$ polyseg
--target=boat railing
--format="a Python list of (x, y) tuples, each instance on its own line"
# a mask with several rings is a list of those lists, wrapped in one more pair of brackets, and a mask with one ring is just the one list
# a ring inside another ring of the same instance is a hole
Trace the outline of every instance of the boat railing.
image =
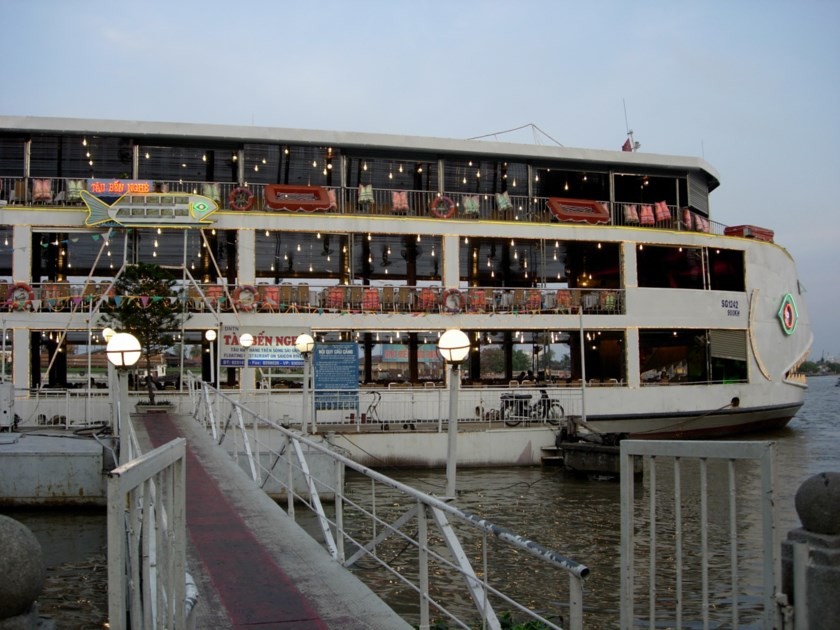
[[(416, 604), (402, 614), (417, 627), (430, 628), (433, 618), (465, 627), (501, 628), (500, 611), (526, 623), (537, 623), (541, 628), (583, 628), (583, 582), (589, 572), (588, 568), (532, 540), (458, 508), (456, 503), (418, 490), (354, 462), (325, 441), (316, 440), (260, 415), (242, 402), (211, 387), (193, 382), (189, 388), (195, 401), (194, 416), (251, 477), (258, 487), (286, 496), (287, 514), (296, 520), (303, 508), (315, 514), (317, 537), (334, 559), (350, 569), (364, 560), (366, 569), (357, 575), (369, 581), (383, 599), (403, 589), (416, 594)], [(534, 602), (532, 593), (518, 587), (518, 581), (510, 579), (512, 568), (544, 574), (547, 580), (554, 580), (558, 588), (551, 601)], [(332, 510), (323, 509), (321, 496), (335, 497)], [(366, 483), (346, 483), (345, 476), (351, 472)]]
[[(303, 417), (312, 418), (316, 427), (340, 431), (416, 430), (446, 432), (447, 426), (449, 391), (441, 381), (416, 384), (395, 381), (387, 384), (369, 383), (352, 390), (318, 390), (311, 398), (308, 414), (304, 414), (302, 390), (298, 387), (268, 387), (238, 392), (238, 398), (263, 417), (286, 426), (300, 427)], [(507, 420), (511, 426), (554, 427), (566, 417), (580, 417), (583, 412), (583, 391), (578, 383), (562, 387), (557, 384), (526, 386), (498, 386), (469, 383), (461, 388), (458, 399), (458, 422), (470, 428), (503, 428)], [(551, 415), (526, 412), (532, 407), (536, 410), (542, 397), (560, 407)], [(509, 402), (514, 399), (519, 402), (513, 408)]]
[[(463, 289), (449, 289), (439, 285), (416, 286), (398, 285), (316, 285), (287, 283), (244, 285), (221, 283), (195, 283), (178, 279), (173, 287), (177, 299), (170, 303), (173, 307), (191, 312), (286, 312), (421, 313), (576, 314), (582, 308), (586, 315), (619, 315), (625, 313), (625, 292), (621, 289), (521, 287), (471, 287)], [(104, 310), (113, 305), (117, 297), (111, 280), (102, 278), (81, 283), (63, 282), (48, 282), (29, 284), (0, 282), (0, 307), (6, 311), (74, 312), (92, 312)]]
[[(315, 211), (322, 213), (411, 217), (425, 217), (435, 219), (474, 219), (544, 223), (561, 222), (560, 218), (551, 212), (547, 197), (535, 197), (508, 192), (498, 194), (409, 190), (363, 186), (356, 187), (323, 186), (330, 196), (328, 205)], [(605, 223), (609, 225), (702, 232), (721, 235), (725, 227), (690, 209), (655, 201), (594, 200), (605, 209)], [(214, 200), (222, 210), (242, 210), (272, 212), (285, 211), (270, 208), (265, 200), (265, 184), (177, 180), (149, 180), (152, 192), (180, 192), (203, 195)], [(0, 198), (13, 205), (84, 205), (79, 192), (86, 187), (85, 178), (0, 178)], [(245, 202), (235, 200), (234, 190), (245, 189)]]
[(62, 388), (37, 388), (29, 392), (28, 398), (21, 396), (21, 400), (16, 401), (16, 411), (21, 417), (23, 425), (69, 429), (77, 429), (108, 424), (111, 419), (111, 400), (107, 389), (83, 389), (73, 390)]

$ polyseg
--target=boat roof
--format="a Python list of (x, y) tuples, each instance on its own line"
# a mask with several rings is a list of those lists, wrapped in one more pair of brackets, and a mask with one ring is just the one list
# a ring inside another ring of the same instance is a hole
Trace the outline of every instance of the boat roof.
[(215, 124), (21, 116), (0, 116), (0, 133), (61, 134), (74, 134), (126, 136), (134, 138), (165, 139), (177, 143), (203, 141), (210, 143), (269, 143), (343, 147), (350, 149), (376, 151), (395, 151), (458, 154), (473, 157), (536, 160), (561, 160), (581, 164), (623, 166), (636, 169), (643, 167), (668, 170), (699, 171), (705, 174), (710, 191), (719, 186), (719, 176), (716, 170), (702, 158), (615, 150), (586, 149), (549, 145), (535, 145), (483, 140), (458, 139), (375, 133), (281, 128), (275, 127), (223, 125)]

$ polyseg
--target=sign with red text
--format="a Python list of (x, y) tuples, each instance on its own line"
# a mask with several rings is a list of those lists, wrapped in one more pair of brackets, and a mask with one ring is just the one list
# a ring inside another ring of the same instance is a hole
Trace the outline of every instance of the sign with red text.
[[(244, 327), (233, 325), (225, 325), (220, 328), (219, 349), (220, 354), (219, 365), (223, 367), (303, 367), (303, 357), (294, 346), (297, 336), (303, 332), (299, 329)], [(253, 336), (253, 343), (248, 349), (241, 345), (240, 336), (246, 332)]]
[(92, 178), (87, 180), (87, 191), (98, 197), (120, 197), (129, 193), (138, 194), (153, 193), (153, 182), (149, 180), (119, 179)]

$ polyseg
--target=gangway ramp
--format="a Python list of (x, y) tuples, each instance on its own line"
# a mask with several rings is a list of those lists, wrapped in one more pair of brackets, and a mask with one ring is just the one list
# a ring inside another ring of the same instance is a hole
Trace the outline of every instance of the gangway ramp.
[(355, 576), (337, 562), (249, 478), (190, 416), (154, 413), (134, 416), (134, 424), (142, 447), (151, 449), (179, 437), (187, 438), (186, 505), (188, 540), (187, 551), (188, 565), (199, 591), (195, 628), (282, 628), (307, 629), (327, 628), (388, 630), (411, 627)]

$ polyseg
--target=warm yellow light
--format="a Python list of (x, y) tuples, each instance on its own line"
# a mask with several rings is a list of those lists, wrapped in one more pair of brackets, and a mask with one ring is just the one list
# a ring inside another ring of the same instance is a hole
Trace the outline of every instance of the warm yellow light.
[(443, 333), (438, 343), (438, 350), (446, 363), (455, 364), (462, 362), (468, 355), (470, 348), (470, 343), (469, 339), (465, 333), (458, 329), (451, 329)]

